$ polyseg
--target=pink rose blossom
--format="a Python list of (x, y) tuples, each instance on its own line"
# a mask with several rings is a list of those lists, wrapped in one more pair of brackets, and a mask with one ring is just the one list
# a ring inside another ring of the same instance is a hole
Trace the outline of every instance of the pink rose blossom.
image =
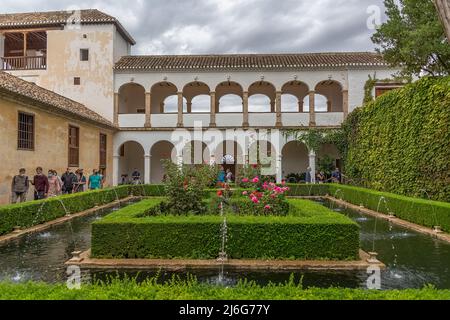
[(251, 181), (254, 183), (259, 183), (259, 181), (260, 181), (258, 177), (256, 177)]
[(252, 201), (253, 203), (258, 204), (259, 202), (258, 198), (254, 197), (253, 196)]
[(242, 195), (247, 196), (248, 194), (247, 190), (246, 192), (245, 190), (242, 194)]
[(271, 206), (270, 205), (266, 205), (264, 208), (267, 210), (271, 210)]

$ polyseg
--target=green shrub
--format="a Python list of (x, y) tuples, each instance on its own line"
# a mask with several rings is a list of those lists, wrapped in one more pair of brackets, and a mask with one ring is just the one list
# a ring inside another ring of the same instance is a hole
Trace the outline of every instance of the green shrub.
[(345, 170), (348, 178), (362, 186), (377, 190), (416, 197), (427, 197), (427, 193), (434, 200), (450, 202), (450, 77), (442, 78), (424, 78), (399, 90), (387, 93), (351, 113), (343, 126), (344, 134), (347, 147), (344, 152)]
[(115, 201), (118, 196), (121, 200), (129, 195), (129, 190), (127, 186), (122, 186), (112, 189), (108, 189), (62, 196), (57, 198), (52, 198), (39, 201), (34, 201), (0, 207), (0, 235), (13, 231), (16, 226), (27, 228), (57, 219), (66, 215), (65, 211), (62, 204), (62, 202), (69, 213), (76, 213)]
[(241, 282), (235, 286), (217, 286), (209, 284), (201, 284), (194, 280), (188, 281), (174, 280), (159, 284), (156, 280), (150, 279), (140, 284), (133, 280), (114, 280), (107, 283), (87, 284), (82, 285), (80, 290), (69, 290), (66, 284), (48, 284), (31, 282), (22, 284), (6, 283), (0, 283), (0, 300), (240, 300), (349, 300), (450, 300), (450, 290), (438, 290), (430, 286), (420, 290), (415, 289), (382, 291), (372, 290), (335, 288), (323, 289), (316, 288), (304, 289), (301, 284), (297, 284), (293, 281), (282, 284), (272, 284), (265, 286), (258, 285), (253, 282)]
[[(450, 203), (433, 201), (409, 197), (362, 188), (343, 185), (332, 185), (329, 185), (330, 195), (356, 205), (363, 205), (367, 208), (387, 214), (391, 212), (401, 219), (427, 227), (441, 226), (444, 231), (450, 232)], [(384, 197), (385, 201), (379, 199)]]
[[(357, 259), (359, 252), (359, 227), (349, 219), (322, 206), (305, 200), (290, 200), (294, 206), (304, 207), (304, 211), (283, 217), (267, 216), (245, 216), (227, 215), (228, 234), (227, 253), (231, 259), (261, 259), (265, 258), (280, 259), (331, 259), (336, 260)], [(148, 199), (118, 211), (93, 224), (92, 229), (92, 256), (100, 258), (173, 258), (216, 259), (220, 250), (222, 238), (220, 232), (224, 218), (217, 215), (196, 216), (192, 215), (141, 217), (149, 210), (159, 205), (161, 199)]]
[(290, 191), (288, 191), (288, 196), (294, 197), (309, 196), (324, 196), (328, 194), (328, 185), (326, 184), (286, 184), (288, 185), (286, 186), (290, 188)]

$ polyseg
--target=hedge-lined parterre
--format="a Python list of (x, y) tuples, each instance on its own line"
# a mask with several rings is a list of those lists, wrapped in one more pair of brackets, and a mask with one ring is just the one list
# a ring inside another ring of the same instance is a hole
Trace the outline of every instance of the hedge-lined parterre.
[[(287, 216), (240, 216), (227, 214), (227, 253), (230, 259), (270, 259), (323, 260), (357, 260), (359, 256), (359, 226), (348, 218), (310, 201), (293, 199), (288, 201), (292, 204), (292, 208)], [(163, 199), (149, 199), (117, 211), (92, 225), (92, 258), (154, 258), (171, 259), (175, 258), (186, 259), (216, 259), (220, 250), (222, 238), (220, 230), (224, 219), (218, 215), (170, 215), (146, 216), (144, 215), (158, 205)], [(295, 209), (302, 207), (304, 211)]]

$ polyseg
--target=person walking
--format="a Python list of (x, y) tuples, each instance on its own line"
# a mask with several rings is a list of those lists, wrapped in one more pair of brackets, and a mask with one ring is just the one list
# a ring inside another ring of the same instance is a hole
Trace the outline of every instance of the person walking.
[(306, 172), (305, 181), (308, 184), (312, 183), (312, 169), (309, 167), (308, 167)]
[(36, 174), (34, 177), (32, 182), (31, 182), (35, 189), (34, 199), (37, 200), (41, 200), (47, 198), (48, 193), (49, 189), (49, 182), (47, 177), (43, 174), (43, 170), (41, 166), (36, 169)]
[(56, 197), (60, 194), (61, 190), (61, 185), (57, 176), (55, 170), (49, 170), (48, 175), (48, 182), (49, 186), (48, 191), (48, 196), (49, 198)]
[(26, 202), (28, 192), (29, 188), (29, 179), (27, 175), (26, 177), (26, 170), (23, 168), (19, 170), (19, 175), (14, 176), (12, 180), (12, 187), (11, 185), (12, 196), (11, 203), (13, 204)]
[(326, 176), (324, 172), (322, 171), (320, 171), (317, 176), (317, 180), (319, 184), (324, 184), (326, 181)]
[(218, 183), (225, 183), (226, 175), (226, 174), (225, 170), (223, 166), (221, 166), (220, 169), (218, 177)]
[(132, 174), (132, 183), (133, 185), (137, 185), (141, 184), (141, 175), (137, 168), (135, 168)]
[(87, 182), (87, 180), (84, 174), (84, 170), (83, 169), (79, 169), (76, 173), (77, 180), (76, 181), (74, 184), (74, 191), (72, 192), (77, 193), (84, 192), (85, 190), (85, 186)]
[(62, 188), (63, 194), (72, 194), (74, 189), (74, 187), (77, 181), (77, 179), (76, 175), (72, 172), (71, 171), (68, 167), (66, 171), (61, 178), (62, 182), (63, 182), (63, 186)]
[(233, 174), (230, 169), (227, 169), (226, 174), (226, 180), (228, 184), (233, 183), (234, 178), (233, 175)]
[(342, 175), (339, 168), (336, 168), (334, 172), (332, 174), (332, 182), (334, 183), (338, 183), (339, 185), (342, 181)]
[(58, 174), (56, 170), (53, 170), (53, 173), (55, 177), (56, 177), (59, 184), (59, 190), (60, 190), (58, 194), (57, 194), (58, 196), (63, 194), (63, 183), (62, 179)]
[(92, 175), (89, 177), (89, 181), (88, 186), (89, 190), (97, 190), (101, 189), (102, 179), (102, 178), (98, 171), (96, 170), (94, 170)]

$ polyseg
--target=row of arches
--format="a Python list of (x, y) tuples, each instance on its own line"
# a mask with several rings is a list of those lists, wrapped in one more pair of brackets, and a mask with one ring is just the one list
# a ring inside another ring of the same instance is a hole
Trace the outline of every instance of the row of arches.
[[(135, 170), (139, 171), (144, 178), (146, 167), (148, 171), (149, 182), (153, 184), (162, 183), (164, 176), (163, 160), (182, 161), (182, 163), (194, 165), (207, 163), (210, 164), (214, 163), (222, 165), (225, 170), (228, 169), (232, 171), (235, 177), (239, 176), (239, 173), (244, 163), (259, 163), (263, 164), (262, 171), (262, 175), (277, 176), (279, 170), (283, 179), (292, 174), (299, 174), (304, 173), (310, 164), (310, 158), (308, 149), (305, 145), (294, 141), (286, 143), (283, 147), (281, 153), (281, 168), (277, 168), (275, 147), (268, 141), (257, 141), (250, 146), (246, 156), (240, 146), (235, 141), (224, 141), (218, 145), (215, 150), (210, 150), (204, 142), (200, 141), (192, 141), (185, 145), (182, 152), (181, 159), (177, 159), (177, 153), (173, 144), (170, 141), (162, 140), (153, 145), (150, 151), (150, 157), (145, 157), (146, 152), (140, 143), (133, 141), (126, 142), (120, 148), (120, 155), (118, 173), (122, 176), (126, 176), (130, 177)], [(338, 162), (340, 158), (339, 152), (334, 145), (327, 144), (322, 146), (317, 156), (320, 158), (327, 155)], [(150, 163), (146, 166), (145, 162), (147, 158)]]
[[(248, 100), (248, 113), (274, 113), (276, 108), (277, 91), (274, 85), (265, 81), (260, 81), (253, 84), (246, 90), (237, 82), (229, 81), (221, 83), (213, 90), (205, 83), (196, 81), (188, 84), (181, 91), (171, 82), (161, 82), (154, 85), (150, 88), (150, 110), (152, 114), (178, 113), (180, 94), (182, 97), (183, 113), (210, 113), (213, 105), (216, 113), (244, 113), (244, 100)], [(331, 79), (318, 83), (314, 89), (314, 112), (343, 112), (343, 86), (338, 82)], [(285, 84), (280, 92), (281, 106), (281, 112), (310, 112), (310, 104), (311, 91), (306, 83), (299, 81), (292, 81)], [(146, 97), (146, 89), (138, 83), (127, 83), (120, 87), (118, 92), (119, 100), (119, 114), (134, 114), (145, 113)]]

